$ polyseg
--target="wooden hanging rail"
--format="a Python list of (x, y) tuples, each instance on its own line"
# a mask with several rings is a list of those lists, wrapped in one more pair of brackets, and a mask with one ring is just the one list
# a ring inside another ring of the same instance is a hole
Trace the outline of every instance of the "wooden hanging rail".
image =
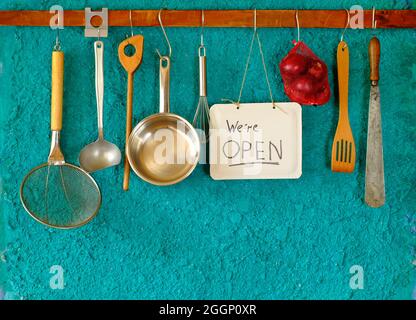
[[(298, 14), (301, 28), (344, 28), (346, 21), (346, 10), (299, 10)], [(253, 27), (253, 10), (204, 10), (206, 27)], [(53, 14), (48, 11), (0, 11), (0, 26), (49, 26), (49, 22)], [(377, 28), (416, 28), (416, 10), (376, 10)], [(257, 10), (257, 27), (296, 27), (295, 18), (295, 10)], [(163, 25), (169, 27), (199, 27), (201, 23), (201, 10), (163, 10)], [(159, 10), (132, 10), (132, 26), (150, 27), (159, 26), (157, 16)], [(64, 26), (79, 27), (85, 26), (85, 17), (84, 10), (64, 10)], [(109, 26), (122, 27), (130, 27), (129, 10), (109, 10)], [(372, 18), (372, 10), (364, 10), (364, 28), (371, 28)]]

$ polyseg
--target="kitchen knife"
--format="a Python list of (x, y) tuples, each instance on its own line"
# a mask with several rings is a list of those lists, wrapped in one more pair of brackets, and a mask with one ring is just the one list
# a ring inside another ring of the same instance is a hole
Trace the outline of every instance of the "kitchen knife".
[(385, 192), (384, 169), (383, 157), (382, 134), (381, 118), (380, 99), (380, 93), (378, 84), (379, 78), (380, 44), (378, 38), (374, 37), (370, 40), (369, 47), (370, 73), (371, 86), (370, 91), (367, 142), (366, 167), (365, 184), (365, 202), (371, 207), (375, 208), (383, 206), (385, 202)]

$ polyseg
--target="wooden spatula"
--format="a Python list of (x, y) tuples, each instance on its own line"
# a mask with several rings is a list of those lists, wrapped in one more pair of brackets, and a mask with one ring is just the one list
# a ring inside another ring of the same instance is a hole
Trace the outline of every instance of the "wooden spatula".
[[(127, 93), (126, 122), (126, 144), (132, 129), (132, 112), (133, 90), (133, 77), (135, 72), (138, 68), (142, 62), (143, 50), (143, 45), (144, 39), (142, 35), (137, 35), (129, 38), (120, 43), (118, 48), (118, 52), (119, 60), (123, 67), (126, 71), (128, 75)], [(123, 190), (127, 191), (129, 187), (129, 182), (130, 168), (126, 153), (125, 154), (124, 167)], [(134, 47), (134, 53), (130, 56), (126, 54), (125, 50), (129, 45)]]
[(356, 153), (354, 140), (349, 122), (348, 109), (348, 91), (349, 69), (349, 50), (346, 42), (342, 41), (338, 44), (337, 53), (337, 65), (338, 75), (339, 97), (339, 118), (332, 148), (331, 170), (337, 172), (353, 172), (355, 167)]

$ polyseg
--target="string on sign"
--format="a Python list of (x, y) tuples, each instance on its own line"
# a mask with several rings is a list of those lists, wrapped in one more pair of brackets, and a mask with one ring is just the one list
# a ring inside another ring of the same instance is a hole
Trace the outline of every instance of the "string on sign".
[(250, 44), (248, 56), (246, 62), (242, 81), (239, 93), (238, 100), (234, 101), (230, 99), (220, 99), (223, 101), (230, 102), (236, 105), (237, 109), (239, 109), (242, 95), (244, 89), (247, 76), (248, 70), (250, 64), (254, 43), (257, 38), (257, 41), (262, 62), (263, 68), (264, 73), (268, 89), (270, 98), (274, 110), (277, 106), (277, 108), (284, 113), (287, 113), (283, 109), (282, 110), (274, 100), (266, 65), (261, 41), (257, 31), (257, 13), (255, 8), (254, 13), (254, 29)]

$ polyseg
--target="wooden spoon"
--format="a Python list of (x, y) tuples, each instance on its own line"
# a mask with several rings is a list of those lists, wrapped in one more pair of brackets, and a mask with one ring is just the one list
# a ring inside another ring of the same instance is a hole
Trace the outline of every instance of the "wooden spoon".
[[(125, 143), (127, 143), (130, 134), (132, 129), (132, 112), (133, 90), (133, 77), (135, 72), (138, 68), (142, 62), (143, 50), (143, 45), (144, 39), (142, 35), (137, 35), (129, 38), (120, 43), (118, 50), (118, 54), (119, 60), (121, 64), (126, 71), (128, 75), (127, 93), (126, 124), (126, 136)], [(129, 182), (130, 168), (126, 153), (125, 152), (124, 167), (123, 190), (127, 191), (129, 187)], [(128, 56), (125, 52), (125, 50), (129, 45), (134, 47), (134, 54)]]

